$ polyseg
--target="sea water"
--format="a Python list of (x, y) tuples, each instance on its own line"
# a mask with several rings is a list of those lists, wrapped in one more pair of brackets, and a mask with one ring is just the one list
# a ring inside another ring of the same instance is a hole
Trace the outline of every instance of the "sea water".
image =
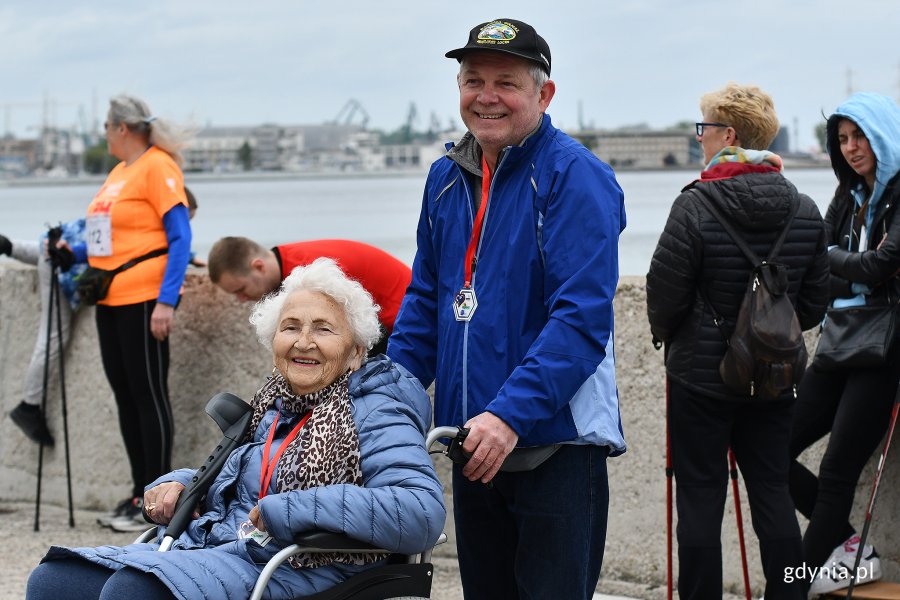
[[(354, 239), (377, 246), (411, 265), (416, 249), (416, 228), (420, 212), (425, 173), (386, 176), (266, 177), (247, 179), (227, 179), (186, 175), (186, 182), (197, 198), (199, 209), (192, 223), (194, 253), (204, 258), (213, 244), (221, 236), (236, 235), (250, 237), (266, 247), (299, 240), (334, 238)], [(681, 189), (698, 175), (697, 171), (674, 170), (670, 171), (627, 171), (616, 174), (625, 195), (627, 226), (620, 239), (620, 274), (625, 275), (645, 275), (654, 249), (668, 216), (671, 204)], [(14, 239), (36, 239), (47, 225), (83, 216), (88, 204), (100, 186), (99, 179), (79, 183), (0, 186), (0, 233)], [(823, 214), (835, 188), (835, 179), (831, 169), (788, 169), (785, 174), (800, 190), (813, 198)]]

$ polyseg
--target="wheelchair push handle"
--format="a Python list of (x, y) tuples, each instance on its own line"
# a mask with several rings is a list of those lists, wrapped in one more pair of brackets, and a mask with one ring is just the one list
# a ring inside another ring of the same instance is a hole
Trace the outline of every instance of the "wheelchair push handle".
[(250, 405), (235, 395), (223, 391), (210, 399), (206, 406), (206, 412), (219, 426), (224, 436), (204, 462), (197, 470), (176, 503), (173, 517), (167, 527), (160, 551), (167, 551), (186, 528), (192, 517), (197, 504), (206, 493), (232, 451), (240, 445), (246, 436), (253, 414)]
[[(445, 455), (456, 464), (465, 465), (472, 456), (462, 448), (469, 433), (469, 429), (461, 427), (442, 426), (432, 429), (426, 439), (426, 446), (430, 453), (439, 453)], [(562, 444), (557, 443), (548, 445), (516, 448), (506, 456), (499, 470), (503, 472), (515, 472), (530, 471), (538, 467), (555, 454)], [(432, 444), (441, 440), (450, 440), (442, 443), (446, 446), (444, 450), (438, 451), (431, 451)]]
[(445, 449), (438, 452), (448, 457), (453, 462), (461, 465), (465, 465), (471, 457), (471, 454), (463, 450), (463, 445), (470, 430), (462, 427), (443, 426), (432, 429), (429, 433), (426, 439), (426, 446), (430, 451), (435, 442), (442, 440), (449, 440), (446, 442), (439, 442), (445, 445)]

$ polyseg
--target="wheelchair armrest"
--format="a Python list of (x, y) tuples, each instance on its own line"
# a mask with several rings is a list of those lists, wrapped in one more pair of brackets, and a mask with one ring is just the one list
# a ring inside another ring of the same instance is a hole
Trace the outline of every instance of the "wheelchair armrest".
[(133, 544), (143, 543), (147, 543), (151, 542), (156, 538), (158, 531), (157, 526), (148, 523), (148, 529), (144, 531), (134, 540)]
[(376, 547), (370, 544), (356, 540), (345, 535), (326, 531), (312, 531), (299, 534), (294, 538), (294, 543), (284, 548), (271, 558), (262, 570), (252, 593), (250, 600), (260, 600), (269, 581), (277, 568), (292, 556), (298, 554), (306, 552), (318, 553), (335, 551), (348, 552), (380, 553), (388, 551)]
[(312, 551), (329, 552), (333, 551), (346, 552), (362, 552), (366, 553), (377, 552), (390, 552), (371, 544), (354, 539), (346, 535), (327, 531), (312, 531), (299, 534), (294, 537), (293, 543), (297, 546), (301, 547), (308, 551)]

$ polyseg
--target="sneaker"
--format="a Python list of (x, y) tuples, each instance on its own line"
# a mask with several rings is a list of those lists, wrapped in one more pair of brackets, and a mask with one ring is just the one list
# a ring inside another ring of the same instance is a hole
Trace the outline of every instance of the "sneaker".
[(133, 502), (135, 498), (130, 497), (125, 499), (118, 503), (112, 511), (101, 516), (97, 520), (98, 524), (105, 527), (110, 527), (113, 520), (123, 516), (128, 508)]
[[(836, 547), (828, 559), (815, 575), (810, 588), (810, 594), (823, 594), (848, 587), (850, 583), (852, 572), (859, 551), (860, 537), (855, 534), (839, 546)], [(862, 551), (862, 556), (857, 574), (856, 586), (878, 580), (883, 576), (879, 558), (872, 545), (865, 545)]]
[(130, 501), (122, 515), (113, 519), (110, 523), (110, 527), (115, 531), (122, 532), (137, 532), (146, 530), (154, 525), (145, 520), (143, 513), (143, 502), (142, 498), (136, 497)]
[(53, 446), (55, 442), (49, 430), (43, 413), (40, 407), (21, 401), (10, 413), (10, 418), (22, 431), (27, 437), (36, 443), (48, 446)]

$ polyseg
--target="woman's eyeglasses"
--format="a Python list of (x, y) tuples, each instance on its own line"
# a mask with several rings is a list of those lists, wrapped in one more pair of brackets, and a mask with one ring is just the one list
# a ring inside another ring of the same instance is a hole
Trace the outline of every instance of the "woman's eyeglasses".
[(703, 135), (704, 127), (730, 127), (729, 125), (721, 123), (711, 122), (695, 122), (696, 134), (698, 137)]

